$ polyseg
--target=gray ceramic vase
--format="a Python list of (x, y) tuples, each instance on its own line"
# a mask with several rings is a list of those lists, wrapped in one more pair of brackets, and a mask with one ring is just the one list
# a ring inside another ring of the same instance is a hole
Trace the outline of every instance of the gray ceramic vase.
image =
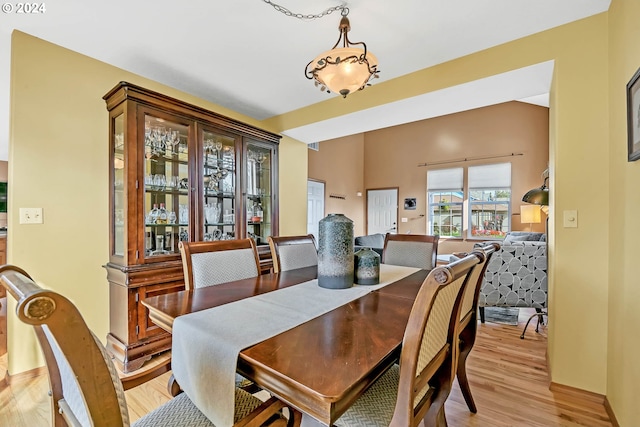
[(320, 287), (334, 289), (344, 289), (352, 286), (354, 279), (354, 234), (353, 221), (342, 214), (329, 214), (319, 222), (318, 263), (318, 283)]
[(355, 259), (354, 263), (355, 273), (355, 283), (361, 285), (375, 285), (380, 283), (380, 255), (370, 248), (363, 248), (355, 253)]

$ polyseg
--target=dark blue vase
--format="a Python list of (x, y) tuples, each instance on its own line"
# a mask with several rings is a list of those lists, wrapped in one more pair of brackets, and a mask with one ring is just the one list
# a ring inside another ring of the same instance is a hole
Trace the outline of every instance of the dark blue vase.
[(335, 289), (344, 289), (352, 286), (354, 279), (354, 236), (353, 221), (342, 214), (331, 214), (319, 221), (318, 266), (318, 283), (320, 287)]
[(380, 283), (380, 255), (370, 248), (363, 248), (355, 253), (355, 259), (354, 263), (355, 273), (355, 283), (361, 285), (375, 285)]

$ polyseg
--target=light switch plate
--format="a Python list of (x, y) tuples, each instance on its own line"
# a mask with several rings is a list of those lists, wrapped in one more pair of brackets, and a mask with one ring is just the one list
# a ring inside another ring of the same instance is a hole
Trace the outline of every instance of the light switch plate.
[(408, 218), (403, 217), (402, 219), (401, 217), (401, 222), (404, 223), (408, 222)]
[(19, 224), (43, 224), (43, 208), (19, 208)]
[(563, 226), (566, 228), (577, 228), (578, 226), (578, 219), (577, 210), (567, 210), (563, 211)]

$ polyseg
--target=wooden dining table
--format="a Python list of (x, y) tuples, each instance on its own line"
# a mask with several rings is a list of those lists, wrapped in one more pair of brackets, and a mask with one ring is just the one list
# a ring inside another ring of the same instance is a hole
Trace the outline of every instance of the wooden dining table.
[[(421, 285), (428, 274), (428, 270), (420, 270), (319, 316), (240, 351), (237, 364), (237, 371), (289, 405), (329, 426), (333, 424), (373, 382), (398, 360), (404, 333), (413, 302)], [(316, 278), (316, 266), (276, 273), (271, 273), (248, 279), (147, 298), (143, 303), (149, 310), (149, 319), (170, 333), (177, 317), (303, 283)]]

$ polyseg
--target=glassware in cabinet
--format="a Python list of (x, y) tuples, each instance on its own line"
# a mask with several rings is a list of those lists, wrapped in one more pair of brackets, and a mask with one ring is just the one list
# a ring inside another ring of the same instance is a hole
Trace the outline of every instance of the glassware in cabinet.
[(273, 209), (274, 203), (275, 161), (274, 149), (272, 145), (249, 141), (246, 150), (246, 198), (245, 202), (247, 231), (247, 235), (255, 240), (258, 245), (267, 244), (269, 235), (276, 235), (274, 228), (274, 214)]
[(236, 239), (239, 235), (236, 220), (236, 204), (237, 170), (236, 149), (239, 137), (226, 134), (217, 131), (205, 129), (202, 136), (203, 170), (203, 241)]
[(146, 113), (144, 123), (144, 188), (145, 258), (179, 254), (178, 241), (188, 240), (189, 220), (189, 126)]

